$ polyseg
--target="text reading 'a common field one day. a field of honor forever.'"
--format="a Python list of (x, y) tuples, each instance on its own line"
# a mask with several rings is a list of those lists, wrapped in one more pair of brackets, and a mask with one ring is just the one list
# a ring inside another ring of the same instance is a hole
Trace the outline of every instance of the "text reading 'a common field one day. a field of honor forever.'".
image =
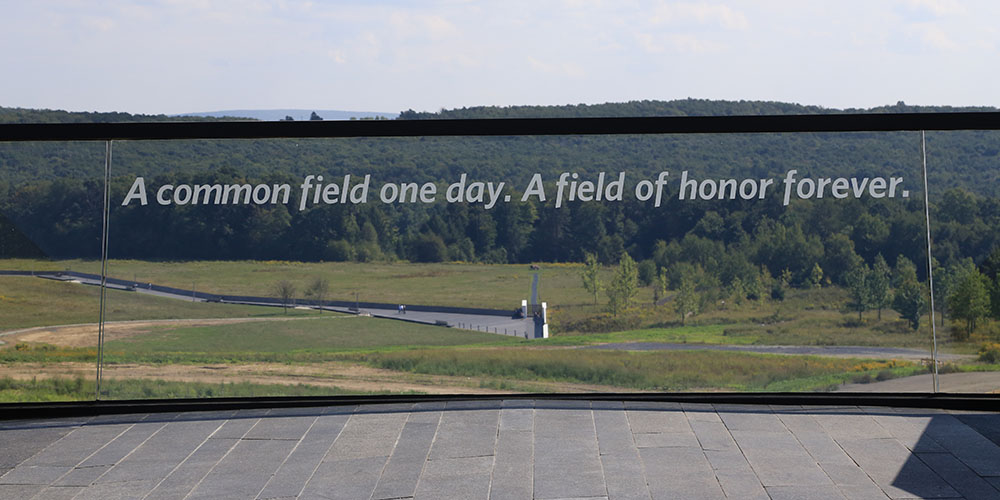
[(909, 198), (910, 192), (902, 187), (903, 177), (818, 177), (800, 176), (798, 170), (792, 168), (779, 178), (696, 178), (685, 170), (677, 177), (675, 190), (667, 190), (672, 178), (669, 171), (661, 171), (654, 178), (628, 179), (626, 172), (603, 173), (587, 178), (576, 172), (564, 172), (552, 179), (545, 179), (542, 174), (534, 173), (521, 191), (517, 192), (511, 182), (471, 180), (465, 172), (454, 182), (388, 182), (373, 186), (371, 174), (360, 176), (348, 174), (342, 176), (306, 175), (299, 185), (268, 183), (146, 185), (145, 177), (136, 177), (121, 205), (128, 206), (133, 203), (144, 206), (152, 202), (160, 206), (213, 205), (267, 205), (295, 203), (300, 211), (313, 206), (378, 202), (386, 204), (428, 204), (437, 202), (482, 204), (485, 209), (492, 209), (499, 203), (508, 203), (514, 200), (553, 203), (557, 209), (569, 202), (621, 202), (628, 196), (658, 208), (671, 191), (678, 200), (762, 200), (772, 196), (781, 196), (786, 207), (792, 199)]

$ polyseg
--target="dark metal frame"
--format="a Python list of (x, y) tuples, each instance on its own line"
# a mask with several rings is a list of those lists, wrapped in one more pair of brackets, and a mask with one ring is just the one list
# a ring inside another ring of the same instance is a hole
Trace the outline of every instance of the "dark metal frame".
[[(85, 123), (73, 124), (0, 124), (0, 142), (219, 139), (332, 138), (381, 137), (687, 134), (862, 132), (1000, 130), (1000, 112), (958, 112), (954, 113), (919, 113), (782, 115), (760, 116), (499, 119), (439, 120), (381, 120), (270, 122), (242, 121)], [(61, 402), (55, 403), (0, 403), (0, 419), (45, 418), (106, 414), (339, 405), (497, 399), (495, 395), (365, 396), (230, 398)], [(668, 401), (695, 403), (783, 405), (865, 405), (1000, 411), (1000, 395), (980, 394), (812, 393), (605, 393), (601, 394), (519, 394), (517, 399)]]
[[(274, 397), (89, 401), (0, 404), (0, 420), (79, 417), (109, 414), (121, 414), (234, 410), (264, 408), (295, 408), (333, 406), (462, 401), (494, 401), (508, 398), (490, 394), (470, 395), (389, 395), (310, 397)], [(672, 402), (695, 404), (719, 404), (801, 406), (874, 406), (1000, 412), (1000, 399), (990, 394), (919, 394), (884, 393), (556, 393), (510, 395), (513, 399), (524, 400)]]
[(83, 123), (57, 124), (0, 124), (0, 141), (64, 141), (301, 138), (374, 137), (589, 135), (654, 134), (712, 134), (802, 132), (879, 132), (933, 130), (1000, 130), (1000, 112), (957, 112), (953, 113), (913, 113), (676, 117), (482, 119), (454, 120), (362, 120), (340, 121), (280, 121), (270, 122), (248, 121)]

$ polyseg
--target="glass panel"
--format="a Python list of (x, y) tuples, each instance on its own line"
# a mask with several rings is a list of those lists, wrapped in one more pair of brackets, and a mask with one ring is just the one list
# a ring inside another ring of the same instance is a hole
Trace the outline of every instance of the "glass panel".
[[(504, 137), (136, 142), (115, 143), (109, 273), (124, 290), (109, 303), (109, 320), (133, 322), (108, 325), (107, 394), (112, 398), (423, 392), (448, 393), (642, 391), (775, 391), (888, 390), (895, 378), (933, 388), (914, 375), (927, 374), (932, 349), (926, 310), (926, 257), (919, 133), (804, 134)], [(967, 343), (943, 346), (946, 353), (971, 349)]]
[[(299, 141), (205, 141), (116, 143), (112, 200), (109, 274), (115, 285), (131, 291), (130, 301), (109, 302), (105, 376), (108, 398), (291, 395), (323, 395), (348, 393), (477, 392), (468, 382), (441, 384), (434, 378), (378, 368), (367, 360), (373, 353), (407, 348), (464, 345), (508, 345), (536, 335), (535, 321), (520, 310), (521, 300), (529, 298), (531, 279), (524, 266), (454, 263), (465, 259), (437, 238), (422, 234), (433, 216), (448, 216), (444, 205), (399, 206), (378, 202), (377, 182), (411, 177), (422, 184), (436, 178), (416, 174), (414, 157), (425, 147), (420, 140), (307, 140)], [(324, 187), (301, 204), (300, 193), (310, 171), (313, 185)], [(377, 181), (374, 164), (390, 166), (377, 172), (390, 174)], [(463, 146), (459, 141), (439, 147)]]
[(105, 154), (105, 143), (0, 143), (0, 303), (0, 401), (9, 402), (94, 399), (95, 393), (100, 289), (99, 285)]
[(926, 137), (931, 226), (933, 240), (936, 330), (941, 353), (939, 357), (939, 387), (942, 392), (1000, 393), (1000, 327), (996, 320), (1000, 318), (1000, 185), (996, 163), (1000, 157), (1000, 133), (992, 131), (962, 131), (958, 132), (929, 132)]

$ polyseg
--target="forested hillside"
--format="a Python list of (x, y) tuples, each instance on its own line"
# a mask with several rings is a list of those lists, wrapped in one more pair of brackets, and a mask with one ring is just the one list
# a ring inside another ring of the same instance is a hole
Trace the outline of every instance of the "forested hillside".
[(718, 116), (859, 113), (902, 113), (925, 112), (993, 111), (998, 108), (988, 107), (913, 106), (900, 102), (894, 105), (863, 109), (838, 109), (771, 101), (732, 101), (697, 99), (684, 99), (669, 101), (644, 100), (623, 103), (587, 104), (548, 106), (483, 106), (446, 110), (433, 113), (408, 110), (400, 114), (400, 119), (461, 119), (484, 118), (558, 118), (583, 117), (676, 116)]
[[(72, 112), (61, 110), (18, 108), (8, 108), (0, 106), (0, 123), (102, 123), (182, 121), (205, 121), (218, 120), (217, 118), (181, 116), (132, 114), (123, 112)], [(240, 118), (225, 118), (229, 120)]]
[[(862, 261), (872, 265), (880, 254), (894, 266), (899, 255), (918, 263), (924, 254), (919, 138), (916, 133), (854, 133), (850, 134), (744, 134), (726, 135), (394, 138), (390, 139), (126, 141), (115, 143), (112, 171), (111, 253), (116, 258), (175, 259), (239, 259), (472, 261), (495, 262), (581, 261), (587, 252), (608, 263), (617, 262), (623, 251), (664, 268), (669, 261), (705, 270), (722, 284), (755, 282), (762, 271), (775, 276), (786, 273), (795, 284), (813, 280), (818, 266), (825, 281), (844, 282), (848, 270)], [(0, 207), (9, 236), (0, 250), (10, 256), (39, 249), (52, 257), (96, 257), (99, 253), (103, 144), (0, 143)], [(945, 265), (969, 257), (980, 263), (1000, 242), (1000, 133), (974, 131), (927, 134), (936, 256)], [(676, 183), (682, 170), (700, 178), (778, 178), (792, 168), (802, 177), (899, 176), (913, 195), (907, 199), (794, 200), (786, 207), (777, 196), (761, 200), (678, 201)], [(507, 182), (514, 200), (489, 209), (474, 203), (315, 205), (298, 211), (298, 186), (306, 175), (372, 177), (375, 185), (387, 182), (437, 182), (441, 192), (464, 172), (472, 180)], [(427, 113), (402, 112), (401, 119), (545, 116), (623, 116), (818, 113), (840, 111), (782, 103), (685, 100), (579, 106), (476, 108)], [(541, 173), (549, 189), (561, 172), (575, 172), (583, 179), (593, 179), (601, 172), (627, 172), (626, 189), (665, 170), (672, 173), (664, 205), (657, 209), (628, 197), (622, 202), (553, 204), (518, 200), (532, 174)], [(288, 205), (120, 206), (137, 176), (144, 177), (150, 190), (165, 184), (233, 184), (286, 183), (295, 187)], [(168, 118), (121, 114), (86, 114), (0, 108), (4, 121), (141, 121)], [(918, 108), (899, 104), (867, 112), (953, 111), (958, 108)]]

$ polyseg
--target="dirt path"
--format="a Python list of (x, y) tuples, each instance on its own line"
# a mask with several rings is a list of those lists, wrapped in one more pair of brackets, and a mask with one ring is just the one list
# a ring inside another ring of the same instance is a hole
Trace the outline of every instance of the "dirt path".
[[(249, 365), (235, 365), (215, 364), (195, 366), (189, 365), (161, 365), (157, 366), (136, 364), (106, 365), (104, 369), (104, 379), (155, 379), (178, 382), (225, 383), (245, 382), (259, 384), (295, 385), (301, 384), (360, 392), (412, 392), (465, 394), (472, 393), (505, 393), (497, 391), (468, 386), (468, 381), (460, 377), (414, 376), (360, 365), (337, 363), (295, 366), (282, 364), (260, 363)], [(76, 377), (93, 378), (95, 373), (94, 365), (86, 363), (62, 363), (46, 365), (28, 364), (0, 365), (0, 374), (22, 380), (35, 378)]]
[[(301, 384), (360, 392), (418, 392), (436, 394), (508, 394), (517, 392), (513, 390), (499, 390), (480, 387), (480, 378), (418, 374), (380, 369), (354, 363), (332, 362), (303, 365), (292, 365), (277, 363), (186, 365), (147, 365), (135, 364), (105, 365), (104, 374), (105, 379), (137, 379), (142, 378), (181, 382), (223, 383), (244, 382), (259, 384), (296, 385)], [(95, 365), (88, 363), (64, 363), (54, 364), (20, 363), (0, 366), (0, 374), (19, 380), (29, 380), (33, 378), (74, 377), (92, 378), (95, 374)], [(565, 392), (587, 392), (630, 391), (630, 389), (583, 384), (527, 381), (523, 383), (542, 391)]]
[[(64, 347), (96, 347), (98, 335), (98, 323), (93, 323), (37, 327), (10, 331), (0, 333), (0, 348), (8, 347), (20, 342), (35, 343), (44, 343)], [(194, 327), (264, 321), (297, 321), (321, 319), (319, 315), (304, 317), (231, 318), (177, 319), (118, 321), (105, 323), (105, 340), (110, 341), (122, 339), (149, 332), (157, 328), (176, 327)], [(328, 316), (322, 319), (352, 319), (357, 317), (352, 315)]]
[[(940, 375), (939, 384), (941, 392), (950, 393), (1000, 393), (1000, 372), (969, 372), (965, 373), (952, 373)], [(932, 392), (933, 388), (932, 375), (927, 373), (919, 375), (866, 384), (849, 384), (838, 387), (837, 392)]]

